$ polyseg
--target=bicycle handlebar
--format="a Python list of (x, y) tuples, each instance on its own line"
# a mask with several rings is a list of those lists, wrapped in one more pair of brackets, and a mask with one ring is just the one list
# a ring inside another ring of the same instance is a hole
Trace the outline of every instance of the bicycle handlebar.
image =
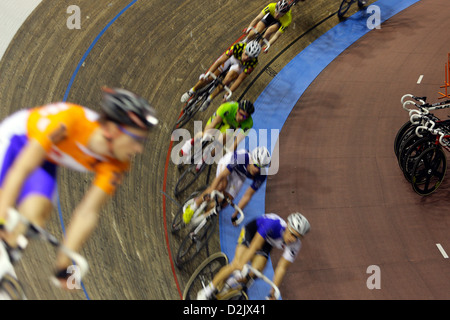
[(274, 297), (278, 300), (281, 296), (279, 288), (269, 279), (263, 274), (261, 272), (250, 265), (248, 264), (247, 264), (243, 267), (242, 272), (245, 276), (246, 275), (250, 272), (251, 272), (264, 281), (270, 285), (274, 290)]
[[(228, 95), (226, 95), (226, 99), (227, 101), (231, 98), (232, 94), (232, 92), (230, 88), (228, 86), (224, 85), (224, 89), (228, 92)], [(209, 70), (206, 74), (207, 77), (210, 76), (215, 80), (217, 79), (216, 75), (210, 71)]]
[(252, 29), (256, 35), (256, 39), (261, 38), (266, 46), (266, 49), (265, 47), (264, 51), (266, 54), (270, 47), (270, 42), (266, 39), (264, 38), (262, 34), (260, 34), (254, 27), (251, 27), (247, 28), (247, 33), (249, 33)]
[[(239, 214), (239, 218), (235, 221), (237, 225), (241, 224), (245, 217), (243, 211), (227, 197), (226, 199), (229, 204), (236, 210), (237, 210)], [(220, 205), (219, 204), (218, 198), (220, 198), (220, 201), (224, 199), (225, 199), (225, 197), (223, 193), (219, 191), (215, 190), (213, 192), (212, 190), (210, 197), (214, 199), (216, 201), (216, 205)]]
[(62, 252), (70, 258), (80, 269), (80, 279), (88, 272), (89, 266), (87, 261), (84, 257), (77, 253), (69, 249), (57, 240), (56, 237), (51, 234), (47, 231), (31, 222), (25, 217), (18, 212), (15, 208), (8, 208), (8, 218), (11, 222), (5, 226), (7, 231), (11, 231), (15, 229), (15, 228), (19, 222), (23, 223), (27, 228), (28, 230), (37, 235), (40, 239), (48, 242), (55, 247), (59, 248)]

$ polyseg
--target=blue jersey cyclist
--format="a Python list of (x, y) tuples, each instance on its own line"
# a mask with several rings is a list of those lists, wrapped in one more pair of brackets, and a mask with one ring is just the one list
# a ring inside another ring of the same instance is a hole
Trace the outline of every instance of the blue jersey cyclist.
[[(257, 147), (251, 153), (244, 149), (239, 150), (227, 153), (219, 162), (217, 168), (216, 177), (209, 187), (198, 197), (192, 202), (186, 205), (183, 212), (183, 219), (186, 224), (190, 222), (195, 210), (200, 206), (203, 201), (204, 196), (210, 194), (212, 191), (217, 190), (224, 193), (225, 196), (232, 200), (236, 197), (247, 178), (252, 180), (251, 184), (239, 201), (238, 206), (242, 211), (255, 193), (265, 181), (267, 177), (267, 168), (270, 164), (271, 158), (270, 154), (266, 147)], [(239, 213), (236, 210), (232, 216), (233, 223)]]
[[(310, 222), (300, 213), (296, 212), (289, 215), (286, 222), (279, 216), (275, 214), (265, 214), (251, 221), (243, 227), (240, 234), (233, 261), (229, 264), (220, 269), (213, 279), (212, 282), (198, 293), (197, 299), (214, 299), (214, 297), (221, 289), (226, 289), (226, 285), (231, 286), (234, 281), (245, 282), (251, 280), (251, 275), (244, 276), (234, 271), (241, 270), (245, 264), (251, 262), (253, 267), (260, 271), (264, 269), (268, 260), (269, 255), (273, 247), (283, 250), (283, 254), (278, 263), (274, 272), (273, 283), (279, 287), (289, 267), (295, 260), (301, 248), (303, 238), (310, 229)], [(272, 299), (274, 294), (273, 289), (267, 298)], [(233, 272), (235, 276), (230, 278)]]

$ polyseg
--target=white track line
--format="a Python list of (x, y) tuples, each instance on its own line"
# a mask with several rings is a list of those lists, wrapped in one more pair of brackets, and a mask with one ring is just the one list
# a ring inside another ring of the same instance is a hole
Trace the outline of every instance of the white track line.
[(449, 257), (441, 245), (442, 244), (437, 243), (436, 245), (440, 252), (443, 256), (446, 259), (450, 258)]
[(420, 75), (419, 80), (418, 78), (417, 84), (420, 84), (423, 78), (423, 75)]

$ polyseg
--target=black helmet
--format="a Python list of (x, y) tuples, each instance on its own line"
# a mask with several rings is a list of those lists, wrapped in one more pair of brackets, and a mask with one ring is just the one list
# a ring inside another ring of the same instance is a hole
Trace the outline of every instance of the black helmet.
[(109, 120), (116, 123), (147, 130), (158, 124), (158, 120), (156, 117), (156, 113), (147, 100), (125, 89), (112, 88), (102, 87), (103, 95), (103, 99), (101, 103), (101, 107), (105, 117)]
[(246, 112), (250, 115), (254, 113), (255, 109), (253, 103), (251, 101), (247, 100), (241, 100), (239, 103), (239, 109), (241, 109)]

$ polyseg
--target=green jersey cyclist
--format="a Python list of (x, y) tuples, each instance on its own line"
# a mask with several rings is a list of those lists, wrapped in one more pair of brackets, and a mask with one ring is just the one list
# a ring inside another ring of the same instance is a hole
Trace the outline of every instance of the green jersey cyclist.
[[(234, 130), (233, 135), (233, 146), (232, 150), (235, 151), (240, 142), (243, 140), (253, 126), (253, 120), (251, 115), (254, 113), (254, 106), (252, 102), (248, 100), (242, 100), (239, 102), (229, 102), (223, 103), (209, 119), (204, 129), (205, 135), (213, 129), (219, 130), (221, 134), (222, 140), (221, 142), (223, 146), (227, 146), (227, 142), (230, 138), (227, 133), (228, 128)], [(195, 142), (202, 138), (204, 132), (200, 132), (193, 138), (187, 141), (183, 146), (181, 150), (181, 155), (190, 157), (191, 149)]]

